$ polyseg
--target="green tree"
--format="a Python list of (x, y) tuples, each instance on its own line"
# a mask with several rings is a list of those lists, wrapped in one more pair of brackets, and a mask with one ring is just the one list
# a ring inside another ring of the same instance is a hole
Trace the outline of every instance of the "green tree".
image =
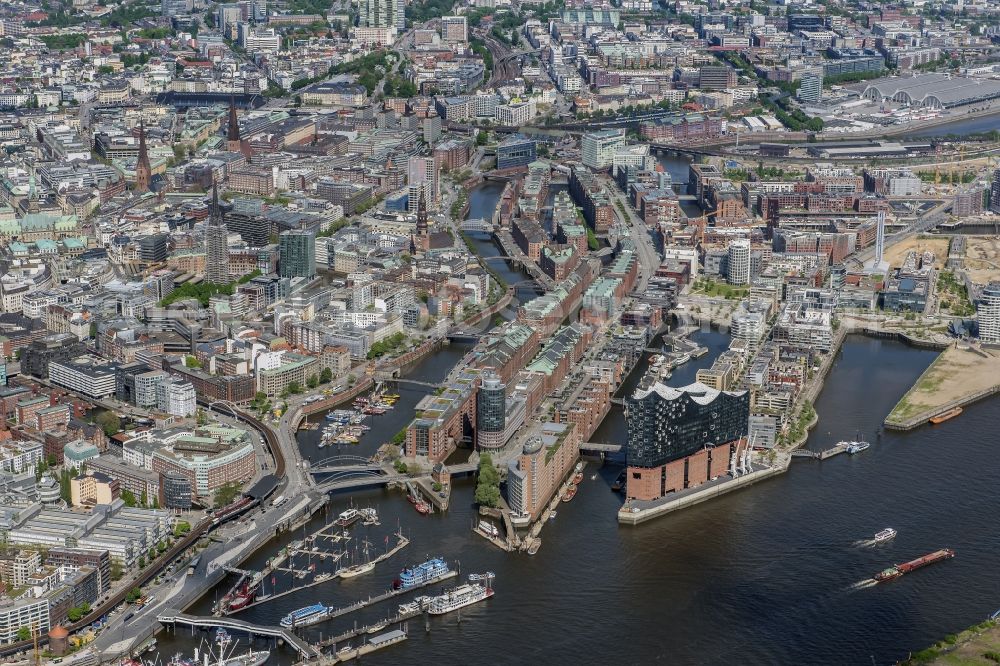
[(129, 603), (133, 603), (139, 599), (142, 595), (141, 589), (138, 587), (134, 587), (126, 594), (126, 601)]
[(31, 628), (25, 626), (21, 626), (17, 631), (17, 637), (18, 641), (26, 641), (32, 638)]
[(146, 490), (144, 489), (141, 493), (140, 500), (139, 502), (140, 506), (145, 507), (148, 505), (148, 499)]
[(64, 469), (60, 473), (59, 482), (60, 480), (60, 496), (67, 504), (71, 503), (71, 483), (70, 483), (73, 473), (69, 470)]
[(131, 507), (137, 506), (137, 502), (135, 497), (133, 493), (129, 490), (123, 489), (120, 494), (120, 498), (124, 502), (126, 506)]
[(328, 383), (332, 381), (333, 375), (331, 368), (324, 368), (321, 372), (319, 378), (320, 383), (324, 384)]
[(311, 389), (315, 389), (319, 384), (319, 376), (313, 372), (308, 378), (307, 383), (307, 387)]
[(107, 436), (110, 437), (121, 431), (121, 421), (118, 415), (110, 411), (104, 411), (97, 417), (96, 422), (102, 429)]
[(121, 579), (123, 575), (123, 569), (121, 564), (114, 560), (112, 560), (110, 568), (110, 573), (112, 580), (117, 581)]
[(479, 147), (485, 145), (488, 141), (488, 135), (486, 131), (480, 130), (477, 134), (476, 143)]
[(480, 458), (478, 470), (478, 479), (474, 497), (475, 501), (479, 504), (491, 507), (497, 507), (500, 502), (499, 482), (500, 482), (499, 474), (494, 466), (491, 456), (487, 453), (483, 453)]
[(184, 359), (184, 365), (189, 368), (198, 369), (202, 367), (201, 363), (196, 356), (192, 355), (186, 355)]
[(235, 483), (227, 483), (216, 490), (214, 497), (214, 504), (216, 507), (220, 507), (228, 505), (236, 498), (240, 491), (240, 486)]

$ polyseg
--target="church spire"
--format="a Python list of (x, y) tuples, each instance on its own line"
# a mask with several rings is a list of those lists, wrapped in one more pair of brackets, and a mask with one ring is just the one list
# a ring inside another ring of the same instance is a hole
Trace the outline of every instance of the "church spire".
[(417, 234), (422, 236), (428, 234), (428, 219), (425, 194), (423, 185), (420, 189), (420, 196), (418, 206), (416, 228)]
[(219, 203), (218, 194), (217, 181), (213, 180), (212, 199), (210, 210), (210, 219), (209, 221), (210, 225), (218, 225), (222, 223), (222, 218)]
[(144, 192), (149, 191), (151, 176), (151, 166), (148, 154), (145, 138), (144, 122), (140, 119), (138, 157), (135, 172), (136, 174), (135, 187), (136, 192)]
[(231, 97), (229, 109), (229, 114), (227, 134), (227, 150), (231, 152), (240, 152), (241, 148), (241, 139), (234, 97)]

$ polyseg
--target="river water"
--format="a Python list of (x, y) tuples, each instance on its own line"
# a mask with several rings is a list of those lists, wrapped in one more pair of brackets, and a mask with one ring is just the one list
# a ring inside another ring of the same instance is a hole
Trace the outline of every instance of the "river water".
[[(891, 664), (943, 636), (983, 619), (1000, 605), (1000, 578), (995, 574), (1000, 530), (988, 517), (1000, 468), (994, 445), (995, 401), (970, 406), (958, 419), (906, 433), (878, 433), (880, 422), (935, 356), (894, 342), (852, 336), (847, 339), (816, 405), (820, 418), (808, 444), (817, 451), (859, 432), (873, 443), (862, 455), (794, 461), (789, 472), (746, 489), (636, 527), (619, 527), (615, 517), (622, 498), (609, 490), (620, 466), (589, 463), (579, 492), (544, 529), (538, 555), (504, 554), (469, 529), (476, 519), (470, 480), (456, 481), (449, 514), (422, 517), (399, 494), (377, 489), (333, 498), (330, 518), (351, 504), (378, 506), (383, 526), (355, 529), (353, 545), (367, 539), (377, 555), (398, 526), (412, 540), (409, 546), (364, 577), (322, 584), (240, 613), (239, 618), (274, 625), (288, 611), (320, 601), (337, 607), (385, 590), (401, 568), (439, 554), (460, 564), (462, 573), (494, 571), (496, 596), (456, 614), (431, 619), (429, 634), (419, 619), (408, 622), (409, 641), (363, 658), (368, 663), (522, 663), (821, 664)], [(944, 547), (955, 548), (958, 556), (875, 588), (861, 584), (882, 567)], [(312, 640), (386, 617), (404, 597), (304, 630)], [(727, 335), (705, 329), (691, 336), (711, 353), (675, 371), (671, 384), (685, 385), (727, 345)], [(361, 455), (404, 425), (412, 411), (405, 388), (400, 405), (355, 448)], [(412, 376), (442, 377), (463, 352), (452, 347), (419, 363)], [(161, 654), (192, 650), (201, 635), (183, 630), (160, 635)], [(625, 442), (624, 423), (616, 410), (595, 435), (596, 441)], [(894, 542), (876, 549), (860, 543), (888, 525), (900, 531)], [(282, 537), (245, 564), (254, 569), (304, 531)], [(191, 610), (206, 614), (226, 586), (218, 586)], [(291, 664), (295, 656), (285, 647), (275, 649), (270, 664)], [(278, 592), (292, 584), (290, 575), (275, 576)], [(320, 514), (306, 530), (320, 527), (328, 517)], [(318, 571), (332, 570), (332, 564), (316, 561)]]
[(1000, 129), (1000, 115), (993, 115), (962, 119), (924, 129), (916, 129), (909, 133), (905, 138), (932, 138), (950, 135), (963, 135), (987, 132)]

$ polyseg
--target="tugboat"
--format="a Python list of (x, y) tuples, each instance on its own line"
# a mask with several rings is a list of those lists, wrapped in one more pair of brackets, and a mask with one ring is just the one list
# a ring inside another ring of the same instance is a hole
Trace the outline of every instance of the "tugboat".
[(612, 491), (616, 492), (620, 492), (625, 490), (626, 486), (626, 479), (627, 471), (623, 469), (620, 473), (616, 478), (611, 487)]
[(562, 498), (561, 502), (568, 502), (572, 500), (575, 496), (577, 492), (577, 487), (575, 484), (571, 484), (566, 492)]
[(412, 504), (419, 514), (426, 515), (431, 512), (431, 506), (424, 500), (413, 493), (407, 495), (408, 501)]

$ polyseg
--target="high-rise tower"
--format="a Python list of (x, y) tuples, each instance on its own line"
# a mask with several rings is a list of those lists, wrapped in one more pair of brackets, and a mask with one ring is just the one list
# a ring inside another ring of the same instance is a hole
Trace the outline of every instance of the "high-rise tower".
[(135, 191), (140, 192), (148, 192), (151, 178), (151, 167), (145, 139), (144, 123), (140, 120), (138, 157), (136, 167)]
[(228, 231), (224, 224), (218, 200), (217, 184), (213, 183), (212, 201), (209, 219), (205, 237), (206, 249), (206, 264), (205, 277), (206, 281), (218, 284), (224, 284), (229, 282), (229, 256), (227, 239)]

